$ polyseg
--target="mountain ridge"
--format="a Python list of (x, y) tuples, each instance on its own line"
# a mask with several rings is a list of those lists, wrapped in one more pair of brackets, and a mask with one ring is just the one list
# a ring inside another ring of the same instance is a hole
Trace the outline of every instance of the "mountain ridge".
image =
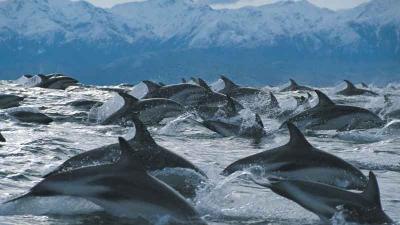
[(400, 11), (400, 1), (392, 0), (374, 0), (352, 9), (335, 11), (320, 8), (306, 1), (287, 1), (256, 7), (246, 7), (238, 9), (214, 9), (204, 3), (192, 0), (152, 0), (121, 4), (108, 9), (98, 8), (84, 1), (72, 2), (68, 0), (8, 0), (0, 3), (0, 56), (7, 59), (0, 63), (0, 76), (11, 79), (24, 73), (41, 72), (63, 72), (70, 73), (88, 82), (110, 83), (125, 81), (135, 82), (145, 78), (161, 79), (166, 82), (176, 80), (180, 77), (198, 74), (211, 79), (222, 73), (230, 74), (240, 81), (251, 82), (258, 80), (279, 82), (291, 76), (309, 81), (324, 80), (320, 78), (326, 74), (340, 73), (333, 78), (340, 79), (346, 75), (359, 80), (365, 75), (370, 75), (366, 79), (373, 80), (383, 76), (389, 80), (400, 76), (400, 15), (395, 12)]

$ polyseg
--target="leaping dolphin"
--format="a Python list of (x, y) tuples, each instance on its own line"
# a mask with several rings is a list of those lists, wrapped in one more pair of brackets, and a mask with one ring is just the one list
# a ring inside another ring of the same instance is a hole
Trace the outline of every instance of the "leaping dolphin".
[(239, 112), (232, 112), (229, 114), (222, 115), (218, 115), (214, 117), (209, 119), (203, 120), (200, 124), (209, 129), (225, 137), (236, 136), (259, 139), (265, 135), (264, 125), (260, 117), (257, 113), (249, 113), (248, 110), (243, 110)]
[(286, 122), (292, 122), (303, 129), (328, 130), (341, 130), (364, 129), (379, 127), (384, 126), (384, 121), (375, 114), (368, 110), (359, 107), (342, 105), (338, 105), (336, 104), (319, 90), (315, 90), (318, 96), (319, 101), (317, 105), (288, 119)]
[(293, 79), (289, 79), (290, 83), (289, 86), (284, 88), (280, 90), (280, 92), (295, 91), (313, 91), (313, 89), (309, 87), (305, 86), (298, 85)]
[(239, 105), (239, 106), (237, 105), (241, 103), (237, 103), (228, 95), (226, 95), (226, 104), (217, 107), (213, 106), (202, 105), (198, 107), (197, 108), (196, 110), (200, 117), (204, 120), (212, 119), (214, 117), (219, 116), (216, 114), (221, 114), (221, 113), (228, 117), (232, 117), (237, 115), (240, 110), (244, 109), (243, 106)]
[[(162, 170), (168, 168), (182, 168), (190, 170), (201, 175), (206, 179), (206, 176), (204, 172), (187, 160), (171, 151), (170, 151), (156, 143), (142, 122), (134, 116), (132, 117), (135, 127), (135, 136), (128, 142), (137, 152), (137, 156), (140, 157), (142, 163), (147, 170), (150, 171)], [(111, 144), (106, 146), (84, 152), (70, 158), (52, 172), (44, 176), (45, 177), (73, 169), (101, 163), (105, 163), (114, 161), (118, 155), (119, 145), (115, 144)], [(180, 181), (178, 178), (172, 183), (165, 180), (166, 183), (173, 187), (181, 193), (186, 196), (192, 197), (195, 193), (198, 184), (191, 184), (189, 178), (182, 174)]]
[(49, 74), (47, 75), (39, 74), (34, 76), (30, 75), (24, 75), (16, 81), (18, 83), (25, 86), (30, 87), (38, 87), (54, 89), (66, 89), (67, 87), (77, 85), (78, 81), (73, 78), (60, 74)]
[(381, 204), (379, 187), (375, 176), (373, 172), (369, 172), (369, 181), (365, 190), (361, 193), (357, 193), (345, 190), (332, 186), (320, 183), (294, 179), (269, 178), (269, 181), (264, 183), (255, 180), (255, 183), (268, 188), (277, 194), (289, 199), (295, 202), (306, 209), (316, 214), (324, 221), (328, 221), (337, 213), (342, 213), (346, 221), (351, 222), (355, 222), (363, 224), (389, 224), (393, 222), (386, 214), (383, 210)]
[(347, 84), (345, 85), (347, 85), (345, 89), (338, 92), (336, 94), (340, 95), (349, 96), (362, 95), (366, 94), (370, 95), (377, 96), (378, 94), (372, 91), (364, 89), (358, 88), (352, 83), (350, 81), (346, 80), (343, 81)]
[(126, 93), (119, 92), (115, 97), (104, 103), (97, 108), (93, 108), (89, 114), (89, 120), (95, 121), (104, 124), (118, 123), (118, 122), (126, 120), (132, 120), (132, 116), (138, 116), (140, 120), (147, 124), (156, 124), (165, 118), (171, 117), (175, 117), (181, 114), (185, 111), (184, 107), (178, 103), (172, 100), (163, 98), (158, 98), (144, 99), (140, 100)]
[(212, 91), (208, 86), (202, 79), (198, 79), (198, 83), (194, 84), (188, 83), (184, 83), (162, 86), (150, 81), (143, 81), (134, 87), (133, 89), (129, 94), (138, 98), (144, 99), (153, 98), (167, 98), (175, 101), (184, 106), (189, 107), (197, 107), (201, 105), (216, 106), (223, 104), (226, 100), (225, 95)]
[(37, 184), (27, 194), (9, 201), (14, 201), (22, 198), (38, 196), (71, 196), (84, 198), (100, 206), (107, 212), (113, 215), (121, 217), (136, 218), (140, 217), (151, 220), (167, 216), (171, 217), (172, 222), (177, 222), (185, 224), (206, 224), (200, 217), (194, 208), (178, 193), (161, 181), (146, 172), (146, 167), (142, 163), (142, 159), (130, 146), (123, 138), (119, 138), (119, 146), (120, 152), (118, 160), (114, 163), (95, 166), (91, 166), (54, 174), (46, 178)]
[(297, 179), (323, 183), (343, 188), (363, 190), (366, 186), (367, 182), (367, 178), (357, 168), (343, 160), (333, 155), (313, 147), (305, 138), (298, 128), (291, 123), (287, 123), (290, 139), (288, 143), (282, 146), (246, 157), (231, 164), (225, 168), (222, 174), (227, 175), (231, 174), (235, 171), (254, 168), (259, 168), (267, 176), (277, 176), (292, 179)]
[(259, 89), (250, 87), (242, 87), (238, 85), (231, 80), (226, 77), (227, 76), (221, 75), (220, 78), (223, 82), (224, 86), (221, 90), (217, 91), (220, 93), (227, 94), (234, 98), (239, 98), (251, 96), (265, 95), (268, 94)]

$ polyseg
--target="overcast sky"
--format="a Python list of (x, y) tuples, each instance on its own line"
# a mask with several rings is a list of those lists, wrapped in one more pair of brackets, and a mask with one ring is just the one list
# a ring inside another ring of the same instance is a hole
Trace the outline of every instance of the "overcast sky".
[[(211, 3), (217, 8), (237, 8), (250, 5), (256, 6), (259, 5), (271, 3), (279, 1), (280, 0), (205, 0)], [(370, 0), (307, 0), (310, 2), (321, 7), (324, 7), (336, 10), (339, 9), (351, 8), (356, 6), (362, 3), (369, 1)], [(95, 5), (103, 7), (110, 7), (116, 4), (120, 3), (136, 1), (144, 1), (142, 0), (87, 0)]]

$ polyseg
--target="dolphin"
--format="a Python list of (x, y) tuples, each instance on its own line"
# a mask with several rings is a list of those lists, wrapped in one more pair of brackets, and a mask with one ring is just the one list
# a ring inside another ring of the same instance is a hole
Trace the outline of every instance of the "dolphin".
[(293, 79), (289, 79), (290, 83), (290, 85), (289, 86), (284, 88), (280, 90), (280, 92), (295, 91), (313, 91), (313, 89), (309, 87), (298, 85)]
[(318, 96), (319, 101), (316, 106), (289, 118), (286, 122), (291, 122), (302, 128), (318, 130), (333, 130), (331, 129), (340, 130), (366, 129), (384, 126), (384, 121), (375, 114), (368, 110), (359, 107), (342, 105), (337, 105), (335, 103), (319, 90), (315, 90)]
[(79, 82), (73, 78), (60, 74), (52, 74), (46, 75), (42, 74), (38, 74), (33, 76), (31, 75), (24, 75), (16, 81), (18, 83), (25, 86), (30, 87), (38, 87), (54, 89), (63, 89), (63, 90), (70, 86), (76, 85)]
[[(245, 109), (240, 104), (235, 102), (229, 95), (226, 95), (226, 104), (221, 106), (216, 106), (218, 107), (212, 106), (202, 105), (198, 107), (197, 108), (196, 110), (200, 117), (204, 120), (210, 119), (216, 116), (220, 113), (224, 113), (223, 114), (228, 117), (232, 117), (238, 115), (238, 111)], [(239, 108), (238, 105), (238, 104), (239, 104)]]
[(124, 93), (117, 93), (117, 95), (112, 98), (98, 107), (92, 108), (89, 113), (89, 120), (91, 121), (98, 122), (104, 125), (107, 124), (117, 123), (124, 120), (130, 120), (132, 115), (131, 110), (132, 106), (137, 102), (137, 99), (128, 94)]
[(97, 105), (98, 106), (100, 106), (102, 103), (99, 101), (91, 100), (79, 99), (67, 103), (67, 105), (69, 105), (76, 108), (80, 109), (89, 110), (93, 107)]
[[(142, 81), (142, 82), (129, 93), (135, 97), (144, 99), (153, 98), (167, 98), (175, 101), (185, 106), (189, 106), (196, 105), (199, 101), (203, 99), (206, 94), (206, 90), (198, 85), (194, 84), (184, 83), (162, 86), (150, 81)], [(135, 88), (138, 89), (144, 89), (140, 92), (145, 92), (145, 94), (140, 94), (136, 92)]]
[(238, 136), (248, 138), (253, 138), (258, 139), (265, 135), (264, 125), (260, 117), (257, 113), (248, 113), (248, 110), (242, 110), (239, 112), (232, 112), (228, 114), (219, 115), (209, 119), (203, 120), (200, 124), (208, 129), (217, 133), (225, 137)]
[(206, 90), (206, 94), (202, 100), (198, 102), (198, 106), (203, 106), (218, 107), (225, 103), (226, 104), (234, 104), (236, 109), (240, 110), (244, 109), (243, 105), (238, 101), (234, 98), (228, 94), (223, 94), (213, 91), (209, 85), (202, 79), (198, 77), (197, 81), (198, 85), (202, 87)]
[(223, 104), (226, 100), (225, 95), (212, 91), (204, 81), (198, 78), (198, 84), (184, 83), (162, 86), (150, 81), (143, 81), (136, 86), (129, 94), (138, 98), (144, 99), (153, 98), (167, 98), (173, 100), (186, 107), (197, 107), (201, 105), (216, 106)]
[(175, 101), (169, 99), (163, 98), (152, 98), (150, 99), (146, 99), (138, 100), (134, 106), (132, 107), (131, 112), (135, 113), (143, 123), (150, 125), (157, 124), (166, 118), (176, 117), (182, 114), (186, 111), (184, 107), (180, 104)]
[(0, 132), (0, 142), (6, 142), (6, 140), (2, 134)]
[(16, 96), (18, 95), (6, 94), (0, 94), (0, 109), (5, 109), (7, 108), (16, 107), (20, 106), (20, 102), (24, 100), (24, 97)]
[(373, 172), (370, 172), (367, 186), (363, 192), (357, 193), (345, 190), (332, 186), (316, 182), (293, 179), (269, 178), (269, 181), (264, 183), (254, 180), (257, 184), (270, 189), (277, 194), (282, 196), (295, 202), (306, 209), (316, 214), (324, 221), (329, 221), (336, 213), (342, 213), (346, 221), (350, 222), (354, 222), (362, 224), (389, 224), (393, 222), (386, 214), (382, 208), (378, 183), (376, 178)]
[(184, 107), (178, 103), (172, 100), (163, 98), (158, 98), (144, 99), (140, 100), (126, 93), (120, 92), (113, 98), (106, 102), (98, 108), (93, 108), (89, 114), (89, 119), (93, 121), (97, 121), (103, 124), (108, 124), (115, 123), (126, 120), (132, 120), (132, 115), (137, 115), (144, 123), (149, 124), (156, 124), (165, 118), (169, 117), (173, 117), (177, 116), (181, 114), (185, 111)]
[(16, 107), (14, 108), (10, 108), (5, 110), (5, 113), (9, 116), (21, 122), (33, 123), (42, 124), (48, 124), (54, 121), (53, 120), (53, 119), (37, 110), (33, 108), (25, 107)]
[[(162, 170), (166, 168), (182, 168), (193, 171), (205, 178), (207, 177), (205, 173), (186, 159), (163, 147), (157, 144), (151, 136), (145, 126), (137, 117), (133, 116), (132, 118), (135, 126), (135, 136), (128, 142), (137, 152), (136, 154), (141, 158), (141, 162), (148, 171)], [(53, 171), (43, 177), (46, 177), (76, 168), (84, 167), (90, 165), (94, 165), (100, 163), (105, 163), (115, 161), (115, 159), (118, 155), (119, 148), (119, 144), (111, 144), (81, 153), (70, 158)], [(198, 184), (191, 184), (189, 179), (182, 174), (181, 178), (173, 183), (167, 183), (184, 195), (190, 197), (194, 195)]]
[(218, 92), (220, 93), (227, 94), (234, 98), (239, 98), (252, 96), (267, 95), (267, 93), (259, 89), (250, 87), (242, 87), (238, 85), (231, 80), (226, 77), (227, 76), (221, 75), (220, 78), (223, 81), (224, 85), (223, 89), (219, 90)]
[(40, 85), (40, 87), (44, 88), (55, 89), (59, 89), (64, 90), (68, 87), (77, 85), (78, 81), (76, 79), (66, 76), (62, 74), (50, 74), (46, 76), (46, 77)]
[(120, 153), (117, 161), (113, 163), (86, 167), (55, 174), (49, 176), (37, 184), (26, 194), (10, 201), (15, 201), (22, 198), (30, 197), (69, 196), (84, 198), (100, 206), (107, 212), (115, 216), (133, 218), (139, 217), (151, 220), (167, 216), (171, 217), (172, 221), (187, 224), (205, 224), (196, 211), (180, 194), (164, 183), (146, 172), (146, 168), (142, 163), (142, 158), (135, 153), (137, 153), (123, 138), (119, 138), (119, 145)]
[(338, 92), (335, 94), (347, 96), (363, 95), (367, 94), (370, 95), (377, 96), (378, 94), (372, 91), (355, 87), (355, 85), (349, 81), (348, 80), (344, 80), (347, 86), (345, 89)]
[(235, 162), (226, 167), (221, 174), (225, 175), (229, 175), (239, 170), (255, 168), (260, 168), (266, 176), (277, 176), (289, 179), (297, 179), (323, 183), (343, 188), (363, 190), (366, 186), (367, 182), (367, 178), (357, 168), (343, 160), (333, 155), (318, 149), (314, 147), (306, 140), (304, 136), (296, 126), (289, 122), (287, 125), (289, 132), (290, 139), (288, 143), (282, 146), (246, 157)]

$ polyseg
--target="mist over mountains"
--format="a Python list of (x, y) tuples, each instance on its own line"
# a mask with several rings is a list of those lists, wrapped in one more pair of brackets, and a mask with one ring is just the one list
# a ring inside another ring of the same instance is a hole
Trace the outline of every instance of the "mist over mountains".
[(349, 10), (333, 11), (317, 7), (306, 1), (285, 1), (263, 6), (216, 10), (207, 5), (195, 0), (151, 0), (117, 5), (110, 9), (99, 8), (83, 1), (74, 2), (67, 0), (8, 0), (0, 3), (0, 75), (1, 79), (13, 79), (25, 73), (61, 72), (74, 76), (84, 82), (100, 84), (126, 82), (134, 82), (144, 79), (155, 79), (166, 82), (176, 82), (182, 77), (199, 75), (207, 79), (214, 79), (220, 74), (226, 74), (243, 83), (256, 84), (260, 82), (274, 84), (285, 81), (290, 77), (306, 82), (317, 84), (332, 83), (344, 78), (379, 83), (400, 80), (400, 0), (374, 0)]

